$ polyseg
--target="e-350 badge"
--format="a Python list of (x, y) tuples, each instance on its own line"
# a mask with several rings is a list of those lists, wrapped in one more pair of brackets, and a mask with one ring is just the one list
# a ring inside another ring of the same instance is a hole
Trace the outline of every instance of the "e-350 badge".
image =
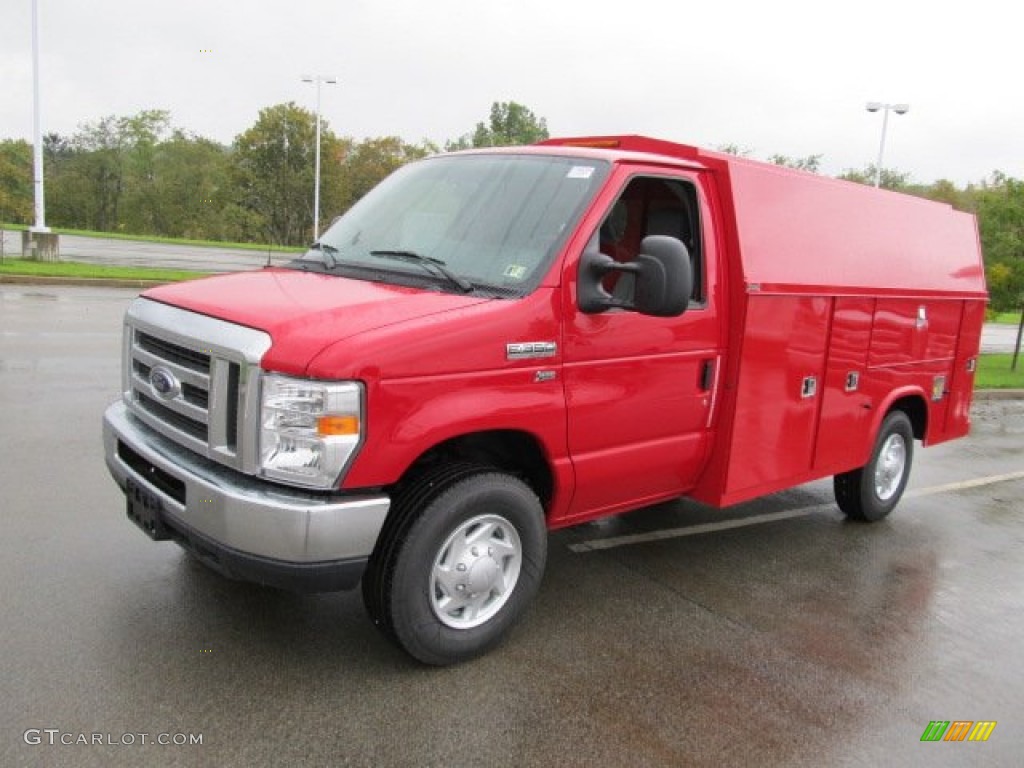
[(544, 358), (554, 357), (557, 352), (557, 343), (553, 341), (538, 341), (536, 342), (530, 342), (510, 343), (506, 345), (506, 357), (510, 360)]

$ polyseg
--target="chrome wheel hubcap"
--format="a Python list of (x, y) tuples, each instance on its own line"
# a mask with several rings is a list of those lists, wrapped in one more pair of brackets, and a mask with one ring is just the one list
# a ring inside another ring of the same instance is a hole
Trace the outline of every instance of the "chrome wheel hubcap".
[(441, 622), (456, 629), (467, 629), (481, 625), (498, 613), (513, 593), (522, 565), (522, 545), (515, 527), (506, 519), (497, 515), (480, 515), (464, 522), (446, 539), (435, 558), (430, 577), (430, 593), (432, 610)]
[(884, 443), (878, 457), (875, 468), (874, 479), (875, 493), (880, 500), (887, 501), (894, 496), (903, 478), (906, 467), (906, 444), (902, 435), (891, 433)]

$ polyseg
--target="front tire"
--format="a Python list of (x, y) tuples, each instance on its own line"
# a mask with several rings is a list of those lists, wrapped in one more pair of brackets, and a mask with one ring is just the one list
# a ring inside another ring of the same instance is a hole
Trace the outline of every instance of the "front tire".
[(905, 412), (897, 410), (888, 414), (882, 424), (869, 462), (864, 467), (834, 476), (834, 490), (837, 504), (848, 518), (860, 521), (875, 522), (887, 516), (900, 500), (908, 482), (913, 456), (913, 429), (909, 418)]
[(392, 539), (379, 553), (386, 559), (373, 565), (379, 575), (372, 603), (366, 606), (382, 630), (414, 658), (431, 665), (446, 665), (467, 660), (486, 652), (498, 644), (536, 594), (546, 562), (547, 536), (542, 507), (535, 493), (518, 478), (498, 472), (479, 470), (433, 486), (437, 492), (414, 494), (415, 507), (398, 511), (403, 522), (388, 533)]

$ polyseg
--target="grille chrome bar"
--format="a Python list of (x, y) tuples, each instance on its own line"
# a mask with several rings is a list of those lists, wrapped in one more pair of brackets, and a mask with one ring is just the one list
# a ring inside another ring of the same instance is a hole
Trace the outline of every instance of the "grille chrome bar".
[(199, 351), (171, 343), (165, 340), (143, 332), (137, 332), (135, 338), (136, 346), (149, 351), (166, 362), (172, 362), (181, 367), (190, 368), (199, 372), (209, 371), (210, 361), (209, 355), (203, 351)]
[(136, 405), (143, 410), (154, 419), (166, 426), (188, 435), (204, 444), (208, 438), (208, 428), (205, 423), (189, 417), (166, 405), (157, 401), (143, 393), (136, 393)]
[[(133, 348), (133, 360), (143, 364), (150, 368), (161, 365), (171, 370), (181, 382), (186, 382), (204, 390), (208, 390), (210, 385), (210, 374), (199, 373), (194, 369), (182, 366), (177, 363), (152, 353), (145, 346), (134, 343)], [(140, 335), (137, 331), (136, 337)]]
[(164, 399), (156, 392), (148, 379), (135, 375), (132, 378), (133, 388), (136, 394), (144, 396), (163, 407), (191, 420), (203, 425), (209, 425), (209, 414), (207, 408), (190, 401), (183, 393), (173, 399)]

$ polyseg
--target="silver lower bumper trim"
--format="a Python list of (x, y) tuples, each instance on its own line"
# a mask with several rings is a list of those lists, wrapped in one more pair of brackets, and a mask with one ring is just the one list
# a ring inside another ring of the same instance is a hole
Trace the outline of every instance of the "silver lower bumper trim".
[[(109, 406), (104, 415), (104, 445), (107, 467), (123, 491), (129, 477), (145, 486), (160, 498), (164, 513), (174, 521), (231, 550), (287, 563), (310, 564), (370, 557), (390, 506), (387, 495), (345, 496), (316, 494), (267, 483), (200, 457), (157, 433), (134, 418), (121, 401)], [(169, 476), (178, 490), (170, 493), (137, 468), (144, 463), (149, 474)], [(126, 458), (129, 452), (142, 459), (129, 464)]]

